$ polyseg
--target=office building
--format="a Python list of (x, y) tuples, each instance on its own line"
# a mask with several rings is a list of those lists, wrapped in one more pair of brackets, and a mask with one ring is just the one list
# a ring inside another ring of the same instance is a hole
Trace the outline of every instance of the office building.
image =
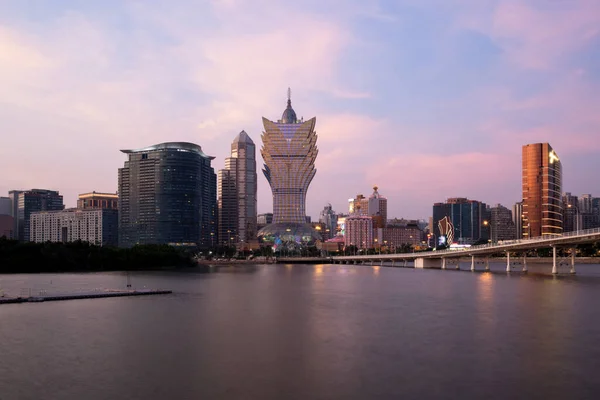
[(258, 229), (260, 229), (273, 222), (273, 213), (265, 213), (261, 214), (258, 214), (257, 219), (257, 225)]
[(129, 247), (139, 244), (164, 244), (194, 246), (209, 248), (216, 245), (217, 223), (216, 175), (211, 165), (213, 157), (206, 155), (198, 145), (185, 142), (168, 142), (133, 150), (122, 150), (129, 158), (119, 170), (119, 246)]
[(573, 196), (570, 192), (565, 192), (562, 196), (563, 213), (562, 217), (563, 228), (563, 232), (571, 232), (582, 228), (581, 220), (581, 216), (579, 208), (579, 201), (577, 196)]
[(98, 192), (92, 191), (94, 192), (79, 194), (77, 202), (77, 208), (80, 209), (111, 209), (118, 210), (118, 194), (114, 193), (104, 193)]
[(10, 198), (8, 197), (0, 197), (0, 215), (7, 215), (12, 216), (12, 202)]
[(489, 211), (490, 215), (489, 228), (490, 233), (489, 236), (492, 243), (497, 243), (500, 241), (516, 239), (516, 230), (511, 210), (498, 203), (495, 207), (491, 207)]
[(515, 227), (515, 234), (516, 238), (522, 238), (523, 236), (523, 211), (522, 202), (518, 202), (513, 205), (512, 212), (513, 223)]
[(561, 194), (562, 182), (562, 168), (560, 160), (556, 153), (548, 143), (525, 144), (522, 148), (522, 176), (523, 208), (523, 237), (546, 237), (561, 236), (563, 232), (563, 214)]
[(465, 198), (450, 198), (444, 203), (435, 203), (433, 207), (433, 222), (434, 234), (437, 239), (440, 235), (439, 222), (446, 216), (454, 229), (454, 235), (453, 240), (460, 244), (472, 244), (481, 241), (487, 241), (489, 237), (489, 231), (483, 221), (489, 221), (488, 211), (485, 203)]
[(225, 159), (225, 169), (218, 171), (217, 197), (218, 197), (219, 242), (223, 245), (231, 243), (233, 237), (233, 243), (240, 248), (248, 247), (256, 242), (257, 228), (257, 189), (256, 156), (255, 145), (246, 132), (244, 130), (236, 136), (231, 146), (231, 156)]
[(41, 243), (49, 241), (66, 243), (69, 242), (81, 241), (100, 246), (118, 246), (118, 210), (109, 208), (74, 208), (58, 211), (43, 211), (30, 213), (30, 227), (31, 241)]
[(16, 220), (14, 227), (13, 235), (21, 241), (30, 241), (30, 217), (31, 213), (41, 211), (56, 211), (64, 209), (63, 200), (63, 196), (57, 191), (42, 189), (33, 189), (26, 191), (13, 191), (9, 192), (9, 196), (13, 204), (14, 219)]
[(306, 222), (306, 197), (309, 185), (317, 172), (314, 165), (318, 152), (316, 144), (317, 136), (315, 130), (316, 118), (312, 118), (306, 121), (297, 118), (296, 114), (291, 104), (291, 95), (288, 88), (288, 95), (287, 106), (282, 115), (281, 119), (276, 122), (271, 121), (263, 117), (264, 131), (262, 135), (263, 146), (261, 152), (264, 162), (263, 172), (271, 187), (273, 203), (273, 224), (266, 226), (259, 231), (259, 240), (263, 243), (281, 243), (277, 247), (278, 251), (291, 247), (295, 248), (310, 245), (321, 238), (312, 226)]
[(332, 238), (336, 235), (338, 216), (332, 208), (332, 205), (328, 203), (320, 213), (319, 220), (320, 223), (323, 224), (323, 229), (321, 232), (324, 241)]

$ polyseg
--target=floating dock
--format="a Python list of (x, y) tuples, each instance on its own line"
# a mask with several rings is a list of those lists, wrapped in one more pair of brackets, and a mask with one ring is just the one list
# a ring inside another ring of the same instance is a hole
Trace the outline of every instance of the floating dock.
[(0, 297), (0, 304), (10, 304), (30, 302), (62, 301), (63, 300), (89, 299), (136, 296), (141, 296), (167, 294), (171, 294), (172, 290), (130, 290), (126, 291), (114, 290), (107, 290), (102, 292), (75, 293), (65, 294), (52, 294), (35, 296), (19, 297)]

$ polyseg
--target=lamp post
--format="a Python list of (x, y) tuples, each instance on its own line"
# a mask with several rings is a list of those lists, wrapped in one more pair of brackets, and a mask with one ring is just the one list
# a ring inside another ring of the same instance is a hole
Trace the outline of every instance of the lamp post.
[(576, 212), (575, 216), (576, 220), (576, 231), (579, 231), (579, 211), (578, 207), (572, 204), (568, 204), (567, 208), (574, 208)]

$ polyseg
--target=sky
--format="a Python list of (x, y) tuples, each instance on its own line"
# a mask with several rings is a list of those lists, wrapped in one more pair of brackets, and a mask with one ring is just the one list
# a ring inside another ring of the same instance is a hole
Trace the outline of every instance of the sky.
[[(296, 1), (252, 0), (174, 1), (0, 0), (0, 197), (15, 189), (45, 188), (61, 191), (67, 206), (75, 206), (77, 194), (92, 191), (117, 192), (117, 172), (127, 158), (121, 151), (169, 141), (187, 141), (201, 145), (204, 152), (214, 157), (215, 170), (223, 168), (233, 138), (244, 129), (261, 149), (262, 117), (277, 121), (285, 108), (288, 86), (292, 89), (292, 103), (298, 117), (315, 118), (319, 152), (316, 162), (317, 172), (307, 194), (307, 213), (315, 219), (327, 202), (338, 212), (347, 211), (347, 200), (358, 194), (370, 195), (375, 184), (388, 200), (388, 217), (426, 218), (432, 214), (432, 204), (454, 196), (510, 207), (521, 198), (521, 146), (528, 143), (549, 142), (563, 161), (563, 192), (600, 194), (600, 0), (306, 0)], [(261, 171), (263, 160), (258, 150), (258, 213), (272, 212), (271, 191)]]

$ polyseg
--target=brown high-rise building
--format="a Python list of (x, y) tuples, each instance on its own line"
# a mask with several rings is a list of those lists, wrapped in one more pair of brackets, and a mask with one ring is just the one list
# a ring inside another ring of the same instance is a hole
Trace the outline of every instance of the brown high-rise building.
[(548, 143), (525, 144), (522, 148), (522, 179), (523, 201), (523, 237), (556, 236), (561, 236), (563, 232), (561, 188), (562, 184), (562, 168), (561, 163), (556, 153)]

